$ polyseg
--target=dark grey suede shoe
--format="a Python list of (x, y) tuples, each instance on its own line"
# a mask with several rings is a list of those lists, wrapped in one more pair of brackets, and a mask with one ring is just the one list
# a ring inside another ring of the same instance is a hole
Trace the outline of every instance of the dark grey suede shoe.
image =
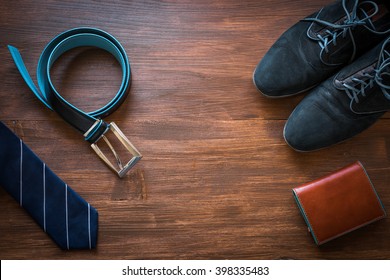
[(294, 95), (308, 90), (315, 86), (367, 51), (386, 38), (390, 30), (390, 4), (388, 0), (361, 1), (357, 0), (341, 0), (327, 6), (316, 13), (299, 22), (287, 30), (274, 44), (265, 55), (256, 68), (253, 75), (254, 84), (261, 93), (268, 97), (281, 97)]
[(339, 73), (325, 81), (310, 92), (298, 105), (289, 118), (284, 129), (284, 139), (294, 149), (300, 151), (311, 151), (323, 148), (351, 138), (369, 127), (388, 110), (390, 110), (390, 37), (352, 63), (343, 68)]

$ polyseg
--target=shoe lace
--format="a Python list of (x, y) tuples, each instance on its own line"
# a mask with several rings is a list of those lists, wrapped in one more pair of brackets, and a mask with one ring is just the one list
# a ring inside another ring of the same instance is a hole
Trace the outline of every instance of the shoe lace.
[[(323, 26), (327, 28), (324, 33), (324, 35), (318, 34), (317, 33), (318, 43), (321, 48), (321, 52), (322, 51), (329, 53), (328, 45), (332, 42), (334, 46), (337, 46), (337, 39), (340, 33), (344, 39), (348, 35), (350, 36), (353, 48), (351, 57), (350, 62), (355, 59), (357, 49), (355, 40), (352, 31), (355, 27), (359, 26), (363, 26), (372, 32), (376, 34), (387, 34), (390, 30), (382, 32), (376, 31), (372, 23), (371, 18), (375, 16), (379, 11), (379, 7), (375, 2), (371, 1), (363, 1), (359, 4), (359, 0), (355, 0), (355, 2), (352, 8), (351, 12), (349, 12), (346, 6), (346, 0), (342, 0), (342, 6), (346, 15), (346, 20), (340, 24), (336, 24), (316, 18), (306, 18), (302, 21), (309, 21), (314, 22)], [(365, 10), (361, 6), (364, 5), (372, 5), (374, 11), (370, 14), (367, 14)], [(359, 18), (357, 14), (357, 10), (360, 10), (364, 16), (363, 18)], [(322, 62), (326, 64), (323, 60)]]
[(390, 100), (390, 85), (385, 84), (385, 77), (389, 81), (390, 73), (390, 52), (385, 49), (386, 45), (390, 42), (390, 36), (384, 43), (381, 50), (376, 68), (374, 69), (372, 73), (363, 73), (361, 78), (357, 78), (353, 77), (351, 80), (355, 82), (355, 86), (350, 85), (346, 83), (343, 83), (344, 89), (350, 99), (356, 101), (354, 102), (359, 103), (359, 97), (361, 96), (366, 97), (366, 90), (373, 87), (376, 83), (379, 86), (382, 92), (387, 99)]

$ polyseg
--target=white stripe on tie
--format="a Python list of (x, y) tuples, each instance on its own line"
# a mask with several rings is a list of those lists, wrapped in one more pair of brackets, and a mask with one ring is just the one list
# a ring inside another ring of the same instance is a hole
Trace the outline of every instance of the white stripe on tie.
[(23, 198), (23, 193), (22, 195), (23, 187), (23, 155), (23, 144), (21, 138), (20, 141), (20, 202), (20, 206), (22, 206)]
[(65, 184), (65, 208), (66, 214), (65, 212), (66, 216), (66, 232), (67, 246), (68, 251), (69, 249), (69, 238), (68, 221), (68, 207), (67, 192), (68, 186), (69, 185)]
[(88, 202), (88, 226), (89, 242), (89, 248), (92, 249), (91, 246), (91, 226), (90, 222), (91, 224), (90, 217), (90, 205)]
[(45, 233), (46, 231), (46, 179), (45, 172), (46, 166), (44, 162), (43, 164), (43, 223)]

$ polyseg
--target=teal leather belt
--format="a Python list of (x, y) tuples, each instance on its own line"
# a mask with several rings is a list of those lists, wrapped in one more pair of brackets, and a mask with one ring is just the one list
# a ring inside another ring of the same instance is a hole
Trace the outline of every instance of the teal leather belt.
[[(102, 119), (116, 110), (123, 102), (126, 99), (131, 82), (131, 75), (130, 64), (125, 51), (121, 44), (111, 35), (104, 31), (97, 29), (84, 27), (69, 30), (60, 34), (50, 41), (43, 51), (38, 62), (37, 73), (38, 89), (35, 85), (29, 74), (18, 50), (12, 46), (8, 46), (10, 52), (17, 67), (28, 86), (39, 100), (50, 109), (56, 112), (66, 121), (84, 135), (85, 139), (99, 156), (119, 177), (123, 177), (141, 158), (142, 156), (121, 131), (114, 122), (106, 123)], [(120, 89), (111, 101), (101, 108), (95, 111), (89, 112), (84, 112), (68, 102), (58, 93), (53, 84), (50, 77), (50, 69), (53, 64), (62, 54), (71, 49), (85, 46), (101, 48), (114, 56), (121, 66), (123, 75)], [(118, 154), (108, 139), (105, 135), (110, 130), (133, 157), (125, 164), (123, 164)], [(116, 163), (112, 163), (101, 150), (97, 144), (100, 139), (104, 140), (116, 159)]]

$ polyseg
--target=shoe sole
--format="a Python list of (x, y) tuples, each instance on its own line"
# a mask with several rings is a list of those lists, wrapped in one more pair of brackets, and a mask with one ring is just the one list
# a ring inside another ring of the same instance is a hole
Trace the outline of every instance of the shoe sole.
[[(307, 153), (319, 151), (330, 147), (346, 141), (350, 139), (352, 139), (351, 138), (332, 144), (328, 146), (312, 150), (301, 150), (297, 149), (290, 145), (290, 144), (286, 139), (285, 135), (286, 125), (288, 121), (289, 120), (287, 120), (284, 126), (283, 131), (283, 137), (286, 144), (292, 149), (297, 152), (303, 153)], [(295, 112), (296, 108), (292, 111), (291, 115)]]
[(320, 148), (312, 150), (300, 150), (293, 147), (289, 144), (285, 137), (285, 127), (283, 130), (283, 137), (286, 144), (293, 150), (300, 153), (308, 153), (320, 151), (328, 148), (332, 148), (334, 146), (341, 144), (350, 140), (351, 140), (357, 136), (357, 135), (352, 136), (352, 137), (341, 141), (330, 145), (325, 147)]
[(325, 148), (326, 147), (313, 150), (301, 150), (297, 149), (290, 145), (288, 141), (286, 139), (285, 134), (286, 124), (283, 129), (283, 137), (286, 144), (293, 150), (297, 152), (304, 153), (308, 153), (318, 151)]
[(254, 85), (258, 92), (262, 94), (265, 97), (272, 99), (280, 99), (284, 98), (291, 97), (301, 94), (310, 90), (318, 85), (319, 84), (316, 84), (298, 92), (286, 95), (276, 96), (271, 96), (263, 93), (257, 86), (255, 82), (255, 74), (257, 67), (256, 68), (253, 72), (252, 77), (252, 81)]
[[(283, 137), (286, 144), (292, 149), (297, 152), (303, 153), (307, 153), (320, 151), (327, 148), (330, 148), (337, 145), (341, 144), (350, 140), (351, 140), (371, 127), (372, 127), (372, 125), (365, 130), (349, 138), (343, 140), (336, 143), (334, 143), (328, 146), (322, 147), (317, 149), (309, 150), (301, 150), (297, 149), (290, 145), (290, 143), (286, 140), (285, 133), (287, 121), (283, 129)], [(383, 117), (381, 117), (376, 120), (378, 121)], [(292, 113), (291, 114), (296, 110), (294, 109)]]

